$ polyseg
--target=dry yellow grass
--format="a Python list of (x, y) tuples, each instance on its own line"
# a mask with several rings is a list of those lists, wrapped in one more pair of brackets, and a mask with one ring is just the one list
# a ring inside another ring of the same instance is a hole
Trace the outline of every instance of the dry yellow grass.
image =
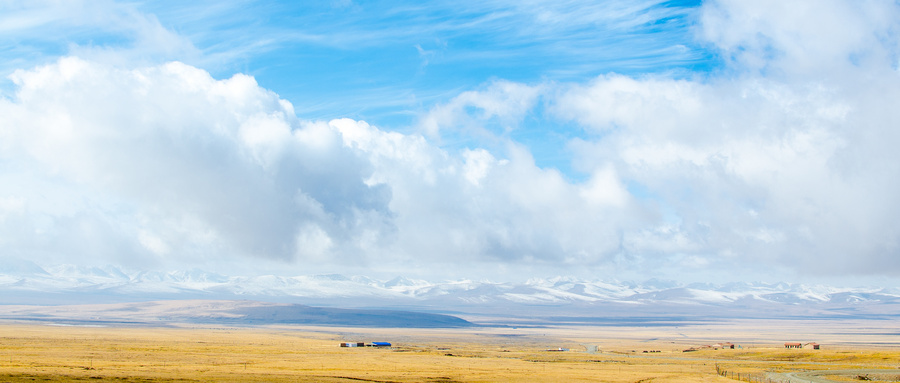
[[(812, 368), (897, 368), (900, 351), (890, 348), (868, 350), (853, 346), (818, 352), (779, 349), (775, 343), (736, 350), (704, 350), (688, 353), (681, 352), (686, 346), (704, 344), (703, 334), (719, 335), (710, 328), (564, 328), (432, 330), (278, 327), (255, 328), (195, 327), (148, 328), (142, 327), (67, 327), (21, 324), (0, 324), (0, 381), (117, 381), (121, 382), (192, 381), (249, 382), (257, 381), (324, 382), (519, 382), (723, 382), (734, 381), (716, 375), (716, 363), (733, 371), (750, 372)], [(339, 341), (392, 341), (394, 349), (339, 348)], [(600, 345), (602, 352), (588, 354), (582, 344)], [(570, 352), (548, 352), (544, 349), (558, 346), (571, 348)], [(662, 352), (646, 354), (642, 350), (658, 350)], [(733, 330), (734, 337), (744, 336)]]

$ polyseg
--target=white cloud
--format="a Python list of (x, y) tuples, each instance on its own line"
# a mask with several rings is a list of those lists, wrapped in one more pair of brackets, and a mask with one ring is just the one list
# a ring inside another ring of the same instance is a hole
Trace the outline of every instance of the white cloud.
[[(552, 112), (602, 134), (602, 138), (575, 143), (582, 168), (603, 167), (612, 162), (620, 176), (645, 188), (648, 202), (662, 202), (662, 208), (673, 210), (678, 226), (666, 223), (631, 234), (628, 247), (637, 254), (653, 253), (653, 248), (667, 254), (690, 253), (732, 261), (748, 260), (787, 265), (812, 272), (898, 273), (899, 235), (891, 222), (900, 209), (896, 199), (898, 162), (894, 144), (900, 133), (893, 127), (899, 112), (880, 100), (898, 98), (898, 77), (887, 57), (896, 57), (897, 37), (887, 32), (897, 28), (897, 19), (886, 20), (880, 15), (897, 13), (897, 5), (869, 2), (857, 6), (846, 2), (806, 4), (721, 1), (704, 5), (703, 34), (734, 59), (729, 68), (738, 70), (730, 76), (700, 80), (673, 80), (662, 77), (632, 78), (614, 75), (602, 76), (590, 84), (569, 86), (552, 103)], [(871, 25), (861, 22), (876, 14)], [(801, 7), (797, 13), (784, 7)]]
[[(27, 206), (20, 231), (4, 231), (4, 241), (21, 252), (48, 253), (55, 257), (112, 259), (127, 257), (200, 259), (238, 255), (290, 259), (296, 254), (308, 254), (295, 245), (295, 238), (315, 239), (312, 253), (321, 258), (327, 250), (337, 259), (355, 253), (351, 240), (363, 231), (381, 230), (365, 220), (385, 214), (389, 195), (385, 186), (364, 184), (371, 172), (366, 162), (344, 147), (339, 133), (328, 125), (300, 122), (289, 105), (270, 92), (258, 87), (252, 78), (241, 75), (218, 81), (202, 70), (178, 63), (132, 69), (124, 69), (70, 57), (34, 70), (16, 72), (17, 98), (0, 103), (7, 170), (1, 173), (6, 186), (25, 180), (24, 186), (3, 188), (2, 194)], [(328, 237), (339, 239), (346, 247), (326, 246)], [(41, 226), (39, 218), (52, 222)]]
[(487, 150), (481, 149), (476, 150), (465, 150), (462, 154), (465, 161), (464, 170), (464, 177), (473, 185), (478, 186), (481, 184), (481, 180), (485, 179), (489, 174), (490, 169), (495, 166), (505, 164), (508, 162), (498, 162)]
[(616, 253), (620, 245), (617, 229), (634, 221), (624, 211), (620, 185), (613, 192), (602, 189), (606, 183), (615, 183), (601, 173), (591, 190), (569, 183), (556, 169), (539, 169), (526, 148), (510, 143), (507, 149), (508, 158), (498, 159), (484, 149), (464, 150), (458, 156), (431, 145), (421, 137), (388, 132), (351, 120), (335, 121), (348, 145), (361, 150), (374, 166), (373, 179), (390, 186), (392, 193), (390, 206), (397, 230), (394, 242), (390, 244), (390, 254), (405, 255), (412, 262), (455, 262), (467, 264), (485, 262), (531, 262), (570, 265), (580, 262), (597, 265)]
[[(756, 273), (781, 265), (814, 273), (898, 273), (898, 232), (890, 222), (900, 209), (895, 197), (898, 159), (888, 143), (899, 134), (890, 128), (898, 116), (883, 100), (896, 99), (897, 75), (889, 59), (898, 39), (884, 32), (892, 28), (882, 20), (868, 27), (858, 22), (879, 5), (868, 3), (859, 8), (835, 1), (822, 9), (806, 8), (800, 13), (814, 20), (794, 20), (777, 5), (750, 5), (740, 2), (716, 2), (703, 6), (701, 33), (731, 59), (720, 75), (702, 79), (672, 79), (660, 74), (635, 78), (610, 73), (588, 83), (528, 86), (496, 81), (480, 91), (467, 91), (423, 116), (424, 132), (436, 136), (453, 128), (507, 143), (504, 151), (462, 150), (462, 160), (419, 141), (418, 157), (403, 165), (375, 160), (375, 176), (391, 186), (395, 197), (390, 204), (398, 219), (398, 243), (423, 242), (467, 254), (504, 261), (603, 264), (625, 261), (632, 268), (647, 270), (694, 265), (722, 269), (739, 267)], [(584, 127), (588, 135), (570, 142), (577, 167), (590, 174), (586, 182), (571, 182), (552, 169), (537, 168), (528, 150), (490, 131), (499, 125), (513, 131), (543, 97), (551, 115)], [(815, 20), (848, 33), (833, 47), (811, 45), (797, 51), (806, 39), (816, 39)], [(729, 19), (744, 12), (758, 17), (732, 25)], [(431, 232), (419, 229), (427, 217), (439, 217)], [(420, 177), (400, 175), (421, 166)], [(765, 36), (765, 46), (754, 45), (758, 36)], [(432, 251), (423, 243), (412, 252)], [(896, 12), (895, 5), (881, 13)]]
[(896, 66), (898, 49), (896, 26), (900, 11), (894, 3), (878, 1), (861, 1), (827, 0), (813, 3), (804, 2), (719, 0), (705, 3), (702, 9), (699, 33), (702, 38), (716, 45), (727, 59), (733, 60), (736, 66), (753, 71), (763, 71), (768, 75), (807, 78), (820, 78), (827, 75), (832, 80), (857, 76), (853, 72), (855, 68), (880, 69), (886, 64)]
[[(292, 105), (244, 74), (218, 81), (204, 70), (183, 63), (139, 64), (141, 52), (116, 61), (100, 54), (106, 48), (77, 47), (72, 50), (89, 58), (66, 57), (52, 64), (14, 72), (15, 98), (0, 100), (0, 243), (13, 254), (50, 260), (87, 260), (141, 264), (198, 263), (220, 259), (248, 266), (261, 257), (311, 266), (474, 270), (490, 263), (515, 272), (514, 267), (576, 267), (585, 272), (609, 267), (650, 272), (691, 268), (764, 270), (784, 266), (820, 273), (900, 273), (900, 229), (893, 223), (900, 210), (900, 159), (897, 152), (900, 90), (896, 3), (831, 1), (809, 4), (724, 1), (703, 3), (697, 34), (722, 54), (725, 66), (701, 78), (674, 79), (664, 74), (633, 77), (607, 73), (588, 82), (528, 85), (499, 79), (430, 108), (421, 118), (421, 134), (402, 134), (354, 120), (304, 121), (297, 118)], [(556, 169), (537, 167), (531, 149), (512, 139), (528, 118), (531, 124), (575, 124), (584, 134), (568, 143), (576, 167), (586, 172), (586, 181), (574, 181)], [(140, 18), (133, 32), (143, 52), (155, 57), (186, 54), (192, 50), (151, 18)], [(537, 22), (556, 28), (577, 7), (528, 4)], [(7, 29), (37, 28), (53, 20), (35, 16)], [(174, 41), (178, 52), (152, 52)], [(469, 145), (439, 145), (462, 136)]]
[(19, 69), (55, 60), (54, 56), (46, 53), (68, 54), (91, 60), (128, 65), (136, 62), (151, 63), (174, 60), (193, 62), (201, 58), (200, 51), (185, 37), (163, 26), (155, 16), (138, 11), (139, 4), (105, 0), (85, 1), (81, 0), (63, 1), (38, 0), (34, 1), (12, 1), (0, 3), (0, 33), (9, 38), (9, 43), (0, 43), (0, 51), (15, 59), (0, 65), (0, 71), (9, 73), (16, 64)]
[[(50, 65), (14, 74), (18, 97), (1, 103), (6, 168), (19, 170), (0, 172), (5, 187), (0, 191), (10, 207), (4, 223), (21, 229), (5, 231), (2, 241), (22, 254), (42, 254), (47, 261), (80, 259), (141, 264), (197, 263), (217, 259), (279, 259), (312, 265), (380, 265), (470, 262), (601, 262), (619, 250), (618, 227), (629, 220), (623, 212), (628, 200), (612, 171), (600, 171), (587, 188), (571, 184), (556, 170), (538, 168), (527, 149), (509, 141), (506, 159), (480, 148), (451, 153), (428, 142), (424, 137), (384, 131), (360, 121), (305, 122), (296, 118), (290, 105), (245, 75), (218, 81), (202, 70), (179, 63), (128, 69), (70, 57)], [(530, 87), (500, 86), (503, 102), (473, 94), (469, 97), (490, 114), (515, 121), (526, 107), (511, 91)]]
[(579, 193), (588, 204), (594, 206), (603, 206), (605, 205), (619, 207), (623, 207), (629, 202), (630, 196), (628, 192), (622, 184), (615, 170), (611, 165), (597, 170)]
[[(531, 253), (556, 261), (588, 249), (605, 261), (614, 256), (632, 257), (633, 267), (677, 267), (686, 258), (694, 265), (723, 268), (744, 267), (758, 272), (777, 265), (812, 273), (900, 273), (900, 231), (891, 223), (900, 210), (896, 197), (900, 159), (896, 154), (898, 110), (888, 102), (898, 98), (898, 18), (884, 17), (899, 12), (895, 3), (830, 1), (822, 4), (718, 2), (704, 4), (699, 34), (723, 53), (727, 66), (710, 78), (674, 80), (661, 74), (635, 78), (610, 73), (585, 84), (548, 84), (521, 89), (506, 83), (501, 89), (518, 89), (525, 97), (511, 99), (495, 84), (482, 91), (469, 91), (425, 114), (423, 125), (432, 134), (449, 126), (479, 133), (490, 128), (492, 111), (508, 110), (507, 126), (516, 126), (543, 98), (551, 115), (584, 127), (588, 136), (571, 141), (576, 166), (591, 175), (583, 184), (569, 182), (549, 169), (536, 169), (527, 152), (511, 144), (506, 166), (468, 168), (469, 179), (477, 179), (481, 194), (469, 196), (474, 201), (492, 196), (492, 213), (507, 218), (477, 231), (524, 259)], [(590, 234), (574, 227), (583, 224), (595, 225), (600, 236), (588, 241)], [(542, 241), (539, 232), (552, 233), (554, 240)], [(607, 209), (576, 212), (576, 206)], [(587, 216), (602, 216), (601, 223)]]
[[(464, 131), (468, 134), (488, 138), (503, 134), (515, 128), (527, 112), (533, 108), (541, 91), (540, 87), (534, 87), (502, 80), (491, 82), (483, 91), (467, 91), (462, 93), (446, 103), (434, 107), (422, 118), (421, 128), (429, 137), (436, 138), (440, 137), (441, 130)], [(485, 122), (495, 120), (500, 126), (500, 132), (491, 132), (485, 128)]]

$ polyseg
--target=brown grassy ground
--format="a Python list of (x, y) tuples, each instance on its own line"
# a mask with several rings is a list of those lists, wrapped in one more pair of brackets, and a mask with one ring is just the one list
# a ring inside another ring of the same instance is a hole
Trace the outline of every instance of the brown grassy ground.
[[(257, 381), (324, 382), (513, 382), (726, 382), (734, 380), (716, 376), (716, 365), (743, 373), (777, 370), (879, 368), (900, 368), (900, 348), (884, 342), (898, 337), (876, 336), (882, 342), (869, 347), (858, 344), (866, 335), (834, 335), (821, 326), (817, 329), (794, 322), (757, 328), (739, 322), (723, 325), (653, 328), (603, 327), (513, 328), (432, 330), (295, 327), (237, 328), (217, 327), (181, 327), (159, 328), (131, 327), (68, 327), (13, 323), (0, 324), (0, 382), (63, 381), (172, 382), (202, 381), (247, 382)], [(394, 342), (394, 349), (339, 348), (339, 341), (380, 341)], [(741, 345), (742, 349), (728, 350), (705, 349), (684, 354), (684, 348), (728, 340)], [(787, 340), (823, 342), (823, 350), (785, 350), (779, 345)], [(567, 346), (569, 352), (547, 352), (545, 349)], [(585, 352), (588, 345), (599, 345), (600, 353)], [(816, 339), (801, 338), (818, 334)]]

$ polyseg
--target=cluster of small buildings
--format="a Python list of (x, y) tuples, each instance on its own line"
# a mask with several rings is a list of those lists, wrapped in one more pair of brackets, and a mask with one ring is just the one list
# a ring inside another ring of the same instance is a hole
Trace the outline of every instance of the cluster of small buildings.
[(372, 342), (368, 344), (361, 342), (342, 342), (339, 347), (392, 347), (391, 343), (387, 342)]
[(719, 343), (709, 346), (715, 349), (735, 349), (735, 344), (734, 344), (730, 342), (725, 342), (723, 343)]
[(785, 344), (784, 342), (784, 347), (789, 349), (796, 348), (798, 349), (803, 348), (810, 348), (816, 350), (820, 349), (820, 345), (819, 344), (814, 342), (810, 342), (805, 344), (798, 342), (786, 342)]

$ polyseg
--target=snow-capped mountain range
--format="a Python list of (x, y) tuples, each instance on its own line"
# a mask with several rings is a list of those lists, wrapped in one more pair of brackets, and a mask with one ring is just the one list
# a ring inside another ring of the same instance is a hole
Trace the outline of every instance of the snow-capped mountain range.
[(782, 315), (855, 315), (900, 316), (900, 289), (892, 287), (851, 288), (783, 283), (682, 284), (670, 281), (650, 280), (640, 283), (596, 280), (592, 281), (566, 277), (530, 280), (524, 283), (505, 283), (465, 280), (433, 282), (400, 277), (384, 281), (361, 276), (325, 275), (291, 276), (228, 276), (197, 270), (165, 272), (131, 271), (113, 266), (87, 268), (67, 265), (43, 268), (28, 261), (0, 262), (0, 304), (49, 304), (164, 299), (249, 299), (348, 307), (398, 307), (465, 312), (542, 313), (546, 315), (608, 315), (718, 313), (722, 315), (761, 316), (774, 309)]

